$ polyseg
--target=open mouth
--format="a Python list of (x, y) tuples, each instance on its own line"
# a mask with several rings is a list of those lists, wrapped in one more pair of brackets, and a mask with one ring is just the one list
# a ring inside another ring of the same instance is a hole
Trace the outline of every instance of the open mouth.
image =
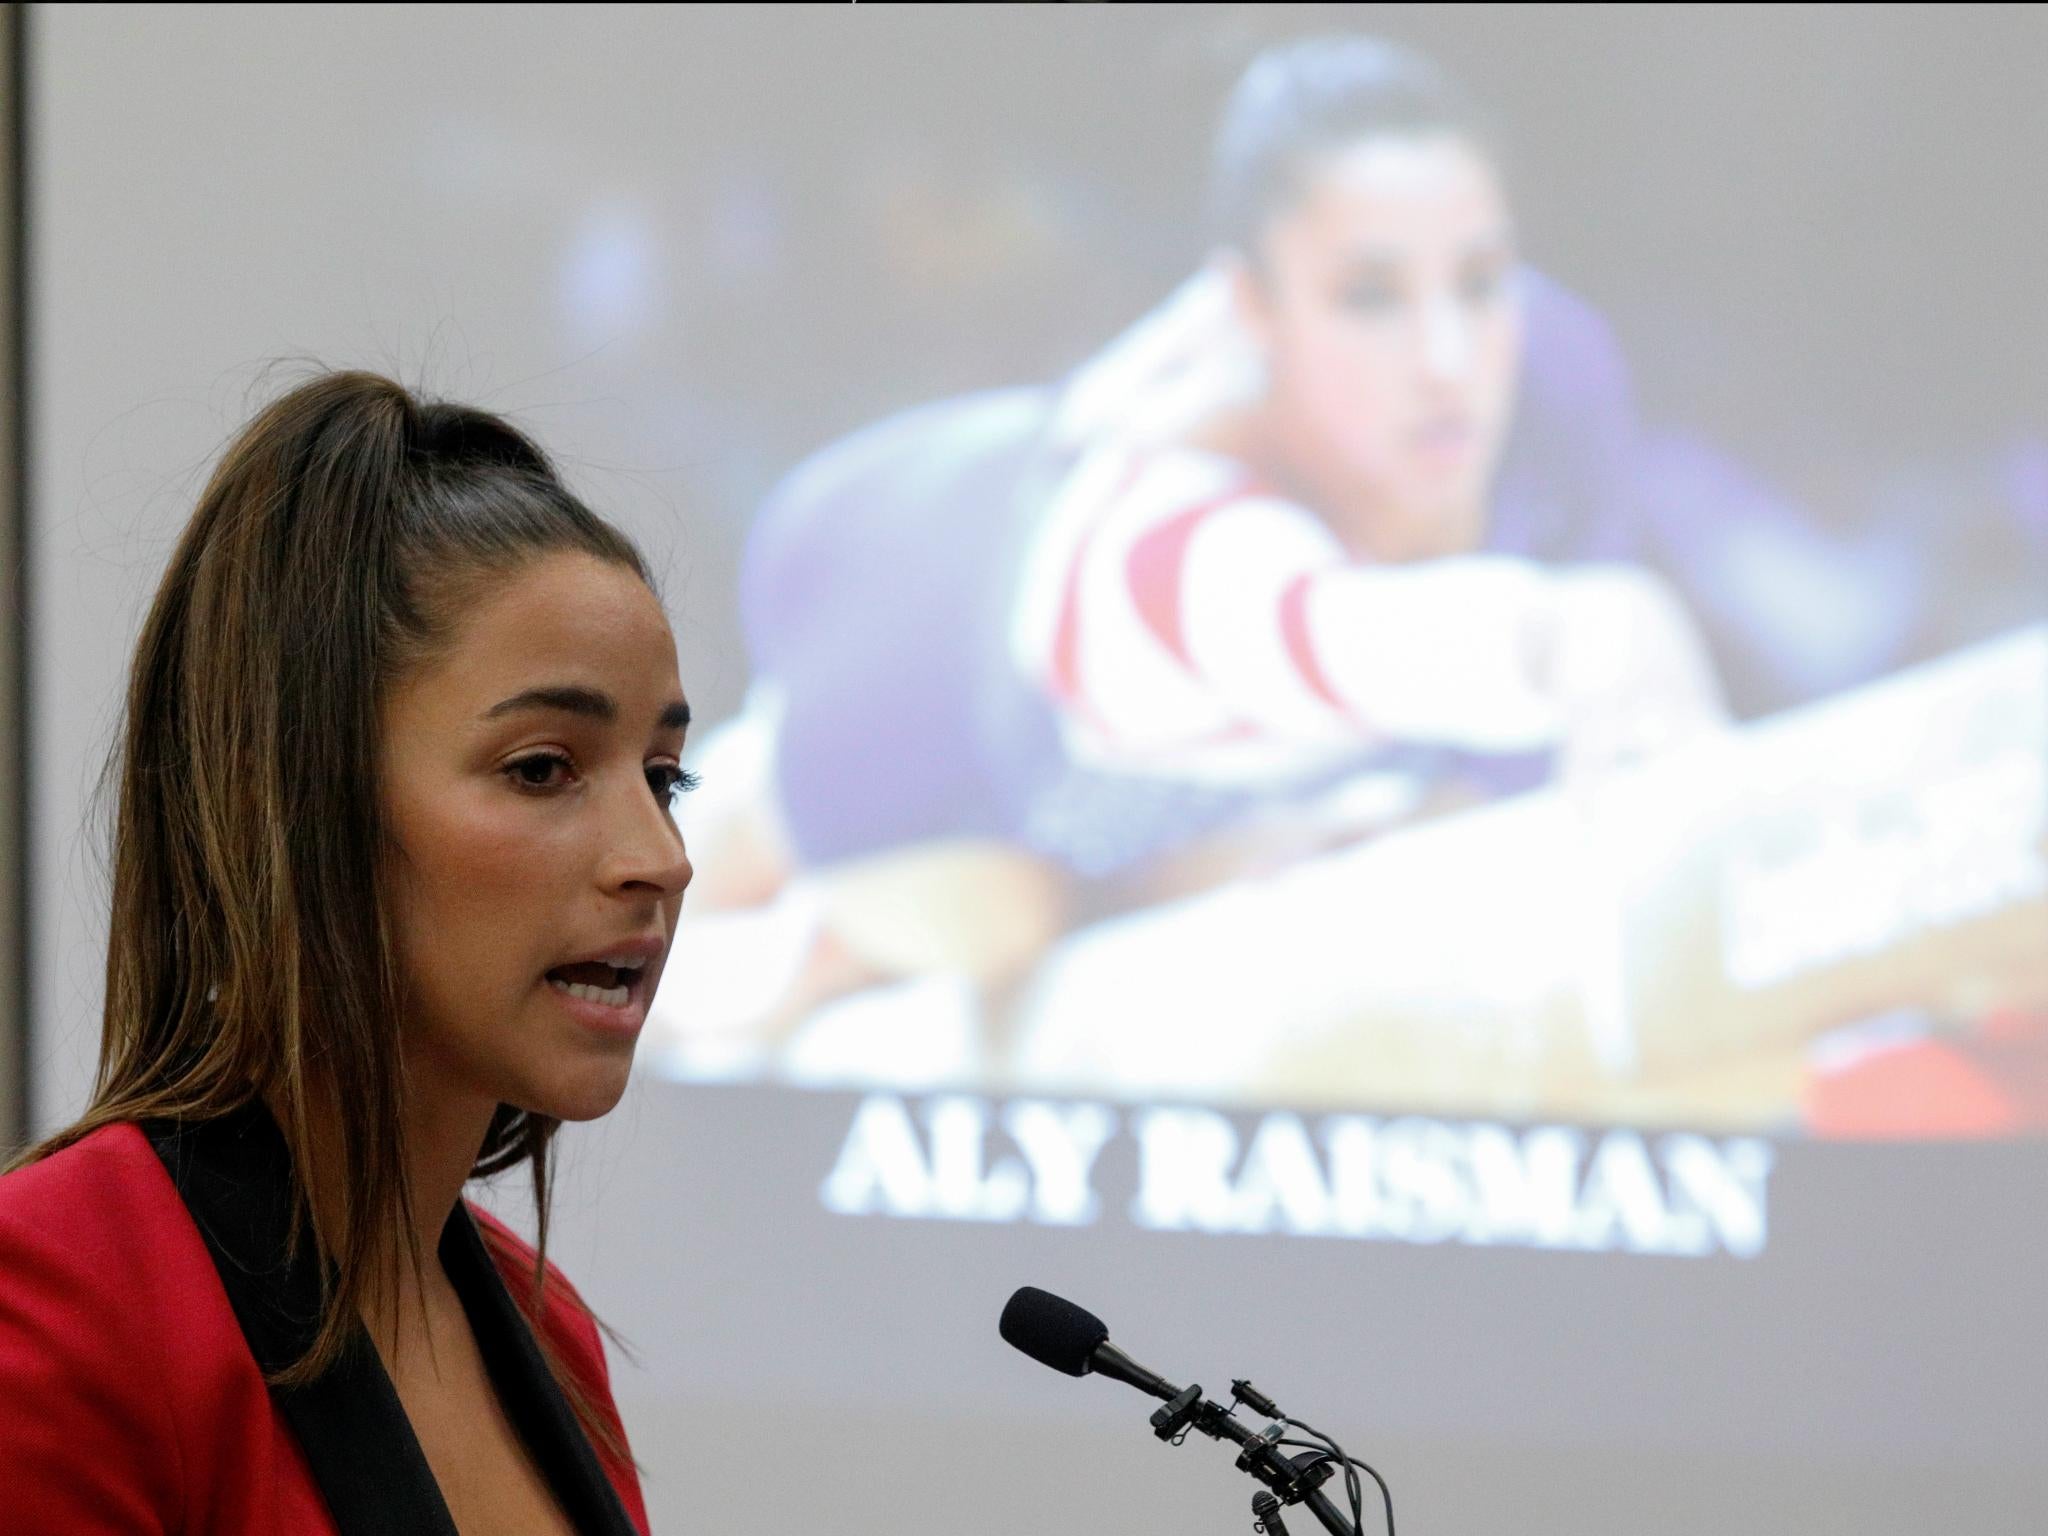
[(596, 962), (587, 962), (553, 968), (544, 977), (550, 985), (569, 995), (610, 1007), (625, 1008), (633, 999), (646, 971), (614, 967)]
[(1472, 422), (1464, 416), (1446, 415), (1426, 422), (1412, 433), (1411, 439), (1424, 453), (1440, 456), (1458, 456), (1469, 450), (1473, 443), (1475, 434)]

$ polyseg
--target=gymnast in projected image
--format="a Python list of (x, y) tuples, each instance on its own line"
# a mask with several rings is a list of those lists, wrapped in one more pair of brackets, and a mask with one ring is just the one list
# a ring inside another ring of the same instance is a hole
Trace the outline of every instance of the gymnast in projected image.
[[(1334, 886), (1282, 882), (1399, 827), (1540, 786), (1580, 786), (1716, 736), (1729, 719), (1723, 689), (1684, 597), (1638, 561), (1641, 451), (1616, 343), (1591, 307), (1523, 262), (1485, 115), (1425, 58), (1371, 39), (1323, 38), (1281, 45), (1253, 62), (1228, 102), (1211, 162), (1215, 255), (1165, 302), (1056, 386), (991, 392), (910, 410), (822, 450), (784, 479), (755, 521), (741, 588), (754, 682), (748, 706), (700, 758), (709, 803), (690, 830), (700, 872), (692, 995), (665, 1037), (679, 1074), (1294, 1095), (1319, 1084), (1361, 1103), (1381, 1084), (1409, 1094), (1491, 1078), (1493, 1102), (1543, 1103), (1543, 1083), (1636, 1058), (1623, 1002), (1573, 982), (1561, 1047), (1553, 977), (1518, 983), (1506, 949), (1551, 949), (1543, 963), (1599, 973), (1618, 969), (1613, 892), (1580, 893), (1594, 920), (1554, 934), (1503, 907), (1493, 929), (1453, 890), (1437, 923), (1472, 943), (1471, 963), (1375, 958), (1378, 1006), (1347, 987), (1345, 924), (1282, 966), (1254, 963), (1348, 909), (1352, 935), (1423, 927), (1438, 875), (1345, 874)], [(1157, 927), (1134, 916), (1227, 891), (1259, 892), (1263, 905)], [(1569, 845), (1524, 861), (1575, 912)], [(1494, 1016), (1519, 1018), (1516, 1041), (1436, 1046)], [(1252, 975), (1235, 1018), (1204, 1034), (1193, 1015)], [(1185, 947), (1197, 931), (1245, 956), (1203, 967)], [(1456, 995), (1475, 966), (1501, 991), (1463, 1010)], [(1360, 1026), (1359, 1014), (1400, 1016), (1393, 1034)]]
[[(1546, 567), (1614, 555), (1627, 545), (1598, 463), (1624, 428), (1608, 380), (1619, 368), (1598, 318), (1518, 261), (1509, 211), (1478, 111), (1425, 59), (1368, 39), (1299, 42), (1261, 57), (1228, 104), (1213, 171), (1217, 258), (1059, 388), (1003, 391), (915, 410), (826, 449), (790, 476), (756, 522), (743, 591), (756, 686), (751, 712), (720, 746), (727, 781), (770, 782), (771, 797), (699, 823), (736, 906), (761, 899), (797, 867), (840, 872), (822, 961), (861, 979), (948, 968), (1001, 978), (1074, 919), (1229, 877), (1419, 806), (1538, 783), (1557, 767), (1652, 750), (1712, 727), (1722, 716), (1712, 672), (1682, 610), (1654, 580), (1624, 566)], [(1501, 482), (1532, 325), (1549, 345), (1527, 451)]]

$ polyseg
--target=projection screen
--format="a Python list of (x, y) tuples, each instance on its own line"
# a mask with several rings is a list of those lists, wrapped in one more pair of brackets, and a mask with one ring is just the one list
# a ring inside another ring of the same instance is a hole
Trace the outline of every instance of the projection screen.
[[(1247, 1378), (1385, 1474), (1407, 1532), (2036, 1532), (2048, 1497), (2048, 1327), (2039, 1304), (2048, 1216), (2048, 307), (2040, 296), (2048, 23), (2031, 7), (36, 7), (30, 27), (33, 1122), (54, 1129), (86, 1102), (99, 1023), (107, 889), (86, 797), (115, 732), (128, 647), (205, 472), (230, 432), (310, 363), (371, 367), (514, 416), (658, 567), (695, 716), (681, 821), (698, 872), (623, 1106), (565, 1137), (550, 1249), (625, 1343), (611, 1367), (657, 1529), (1243, 1530), (1253, 1488), (1211, 1442), (1160, 1445), (1134, 1392), (1041, 1370), (996, 1337), (1004, 1299), (1031, 1283), (1091, 1307), (1130, 1354), (1178, 1382)], [(518, 1187), (485, 1196), (531, 1230)]]

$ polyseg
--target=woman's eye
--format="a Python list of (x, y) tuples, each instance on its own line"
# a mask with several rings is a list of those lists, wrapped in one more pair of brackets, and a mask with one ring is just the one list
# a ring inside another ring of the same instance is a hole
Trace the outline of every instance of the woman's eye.
[[(503, 772), (518, 785), (528, 790), (541, 791), (554, 787), (546, 782), (546, 775), (555, 768), (569, 769), (572, 765), (567, 757), (559, 753), (538, 753), (506, 765)], [(648, 770), (650, 785), (664, 802), (671, 805), (676, 797), (698, 787), (700, 776), (675, 765), (658, 765)], [(532, 776), (537, 769), (541, 777)]]
[(503, 772), (517, 784), (528, 789), (539, 789), (549, 787), (542, 781), (526, 776), (529, 770), (538, 769), (544, 770), (558, 766), (566, 769), (570, 765), (567, 757), (557, 753), (540, 753), (516, 761), (506, 766)]
[(1401, 301), (1401, 294), (1393, 285), (1376, 282), (1367, 282), (1347, 286), (1340, 291), (1339, 300), (1341, 307), (1354, 312), (1374, 314), (1384, 313), (1398, 306)]
[(1502, 286), (1502, 275), (1495, 271), (1486, 271), (1467, 275), (1461, 285), (1461, 295), (1468, 304), (1476, 306), (1492, 302), (1500, 294)]
[(655, 785), (657, 796), (672, 806), (678, 797), (697, 788), (701, 781), (699, 775), (674, 765), (662, 765), (650, 770), (650, 778), (660, 777), (660, 781)]

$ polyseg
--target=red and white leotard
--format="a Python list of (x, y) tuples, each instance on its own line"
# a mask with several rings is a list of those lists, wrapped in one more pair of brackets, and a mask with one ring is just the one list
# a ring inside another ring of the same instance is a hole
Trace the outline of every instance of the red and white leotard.
[(1242, 787), (1293, 778), (1387, 741), (1426, 741), (1481, 750), (1515, 750), (1542, 745), (1555, 729), (1549, 709), (1526, 682), (1520, 635), (1542, 577), (1524, 561), (1473, 555), (1412, 566), (1375, 566), (1355, 560), (1314, 513), (1264, 487), (1235, 459), (1196, 449), (1116, 446), (1084, 455), (1056, 492), (1024, 574), (1012, 627), (1013, 657), (1059, 708), (1070, 753), (1082, 762), (1119, 771)]

